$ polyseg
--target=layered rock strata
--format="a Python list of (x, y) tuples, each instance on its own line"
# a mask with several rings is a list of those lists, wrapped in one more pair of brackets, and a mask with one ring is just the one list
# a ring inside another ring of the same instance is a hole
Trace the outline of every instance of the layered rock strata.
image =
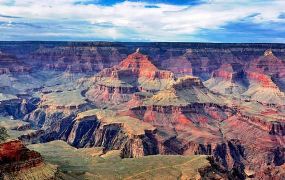
[(13, 140), (0, 144), (0, 177), (4, 179), (19, 179), (28, 178), (47, 179), (51, 179), (55, 178), (56, 172), (56, 168), (45, 164), (42, 157), (39, 153), (30, 150), (23, 145), (19, 140)]

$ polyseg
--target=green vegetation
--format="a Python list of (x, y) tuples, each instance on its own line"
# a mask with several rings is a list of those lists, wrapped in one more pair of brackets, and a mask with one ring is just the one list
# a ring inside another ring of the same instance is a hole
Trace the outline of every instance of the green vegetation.
[(29, 123), (19, 120), (11, 120), (10, 118), (6, 117), (4, 117), (0, 116), (0, 127), (2, 127), (6, 128), (7, 132), (7, 133), (9, 136), (9, 138), (14, 139), (12, 138), (17, 138), (22, 135), (30, 133), (36, 131), (31, 129), (30, 129), (22, 131), (14, 130), (11, 129), (16, 129), (21, 126), (23, 126), (29, 124)]
[(168, 89), (160, 91), (157, 94), (146, 100), (145, 100), (144, 104), (147, 105), (154, 105), (167, 106), (171, 105), (178, 106), (184, 106), (188, 105), (188, 102), (182, 98), (178, 96), (175, 90), (173, 89)]
[(144, 104), (146, 105), (150, 105), (169, 106), (171, 105), (176, 106), (185, 106), (192, 103), (207, 103), (224, 104), (224, 99), (212, 93), (206, 89), (205, 88), (195, 87), (193, 87), (195, 86), (183, 89), (178, 89), (170, 88), (163, 90), (160, 91), (156, 94), (150, 98), (145, 100)]
[(75, 90), (71, 91), (55, 92), (43, 95), (43, 105), (54, 106), (78, 106), (86, 103), (85, 99), (82, 95), (81, 97), (81, 90)]
[(124, 129), (129, 133), (133, 135), (140, 135), (145, 133), (145, 130), (151, 130), (151, 131), (155, 130), (155, 126), (154, 128), (151, 124), (138, 120), (140, 119), (133, 118), (128, 116), (124, 116), (116, 115), (113, 111), (107, 110), (92, 109), (78, 114), (76, 118), (77, 121), (80, 121), (85, 119), (85, 118), (94, 116), (95, 117), (102, 122), (106, 124), (113, 124), (115, 123), (122, 124)]
[(107, 77), (103, 77), (105, 78), (101, 78), (99, 82), (98, 83), (98, 84), (111, 87), (133, 87), (132, 85), (125, 81), (119, 79)]
[(5, 173), (4, 178), (4, 179), (15, 180), (33, 180), (52, 179), (56, 176), (57, 171), (57, 167), (55, 165), (47, 164), (43, 164), (37, 167), (28, 168), (23, 171), (19, 172), (21, 173), (16, 172), (12, 173)]
[(4, 142), (9, 136), (7, 131), (6, 128), (2, 127), (0, 127), (0, 143)]
[(72, 147), (61, 141), (55, 141), (44, 144), (39, 144), (29, 145), (28, 147), (41, 153), (47, 162), (59, 166), (59, 169), (64, 173), (63, 177), (70, 179), (176, 179), (180, 177), (187, 179), (199, 177), (198, 169), (210, 166), (206, 156), (173, 156), (175, 155), (167, 156), (160, 155), (152, 156), (148, 156), (140, 158), (132, 158), (120, 159), (118, 151), (111, 151), (104, 155), (102, 153), (102, 149), (98, 148), (78, 149)]
[(138, 79), (138, 82), (139, 86), (143, 88), (143, 89), (150, 90), (156, 90), (156, 91), (160, 90), (165, 89), (171, 85), (171, 84), (175, 82), (174, 81), (171, 77), (171, 79), (158, 79), (158, 78), (150, 80), (149, 78), (141, 77)]
[(76, 120), (80, 120), (86, 118), (86, 117), (95, 116), (99, 119), (103, 118), (101, 117), (105, 117), (107, 116), (112, 117), (116, 115), (114, 111), (108, 110), (93, 109), (91, 110), (90, 110), (79, 113), (78, 114), (76, 118)]

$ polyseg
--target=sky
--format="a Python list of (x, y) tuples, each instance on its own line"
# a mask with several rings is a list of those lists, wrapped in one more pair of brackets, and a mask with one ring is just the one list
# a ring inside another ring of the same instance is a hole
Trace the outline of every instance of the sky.
[(0, 0), (0, 40), (5, 41), (23, 41), (27, 40), (44, 41), (107, 41), (150, 42), (240, 42), (285, 43), (285, 0), (139, 0), (56, 0)]

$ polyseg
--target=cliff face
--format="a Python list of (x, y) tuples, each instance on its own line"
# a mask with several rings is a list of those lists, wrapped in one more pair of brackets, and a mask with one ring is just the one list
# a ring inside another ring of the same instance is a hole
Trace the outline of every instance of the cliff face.
[(224, 167), (243, 174), (245, 170), (249, 169), (255, 172), (257, 177), (266, 177), (264, 171), (268, 165), (273, 166), (277, 162), (283, 164), (284, 154), (283, 142), (284, 134), (282, 124), (282, 120), (275, 122), (268, 121), (270, 116), (264, 117), (259, 117), (246, 111), (241, 112), (230, 108), (213, 105), (192, 104), (187, 107), (164, 106), (158, 105), (134, 108), (128, 114), (158, 127), (158, 144), (161, 144), (160, 154), (177, 154), (190, 155), (197, 154), (212, 155), (217, 163), (218, 162)]
[(264, 55), (254, 60), (249, 64), (248, 68), (250, 71), (263, 73), (271, 76), (281, 78), (285, 76), (284, 69), (285, 71), (285, 65), (283, 61), (279, 58), (275, 56), (275, 55), (271, 49), (269, 49), (264, 52)]
[(253, 61), (264, 55), (264, 52), (269, 49), (272, 51), (277, 58), (284, 59), (284, 45), (280, 44), (218, 44), (196, 43), (105, 43), (103, 42), (95, 43), (49, 42), (20, 42), (18, 43), (0, 42), (0, 49), (4, 52), (15, 55), (24, 60), (29, 59), (28, 63), (39, 68), (45, 69), (70, 70), (76, 72), (88, 72), (99, 71), (104, 68), (111, 67), (117, 64), (138, 48), (140, 48), (142, 53), (149, 55), (154, 61), (154, 63), (158, 68), (170, 70), (177, 74), (191, 74), (199, 77), (203, 79), (208, 79), (213, 71), (218, 69), (221, 65), (231, 63), (240, 63), (242, 67), (246, 67), (248, 63)]
[(8, 172), (21, 171), (21, 170), (29, 168), (38, 166), (43, 163), (43, 160), (39, 153), (35, 152), (36, 151), (31, 151), (24, 146), (20, 141), (9, 141), (9, 142), (1, 144), (0, 145), (1, 168), (1, 172)]
[(140, 53), (138, 48), (136, 52), (130, 55), (119, 64), (111, 68), (107, 68), (98, 73), (98, 75), (94, 77), (92, 82), (94, 85), (87, 91), (86, 95), (88, 99), (94, 102), (99, 106), (103, 102), (109, 105), (116, 105), (120, 104), (125, 103), (131, 100), (133, 94), (139, 92), (154, 92), (158, 91), (166, 86), (168, 82), (174, 81), (174, 75), (171, 71), (160, 70), (152, 63), (149, 57)]
[(44, 69), (51, 70), (56, 70), (73, 72), (78, 73), (96, 72), (106, 67), (112, 66), (118, 63), (124, 56), (118, 52), (118, 49), (110, 47), (99, 48), (95, 47), (86, 47), (82, 46), (78, 47), (74, 46), (75, 47), (71, 47), (59, 47), (49, 48), (41, 47), (29, 55), (30, 59), (37, 63), (37, 65)]
[(3, 74), (16, 73), (20, 73), (29, 72), (31, 68), (23, 63), (24, 62), (19, 61), (16, 57), (17, 56), (6, 54), (0, 51), (0, 61), (1, 65), (0, 70), (0, 75)]
[(26, 114), (30, 113), (35, 110), (37, 106), (36, 105), (39, 100), (38, 98), (33, 98), (23, 99), (17, 98), (16, 96), (10, 99), (6, 99), (2, 101), (0, 101), (0, 115), (5, 116), (12, 116), (15, 118), (23, 118)]
[(28, 113), (24, 114), (26, 116), (23, 116), (23, 120), (29, 122), (33, 125), (38, 128), (45, 128), (50, 127), (50, 125), (64, 118), (85, 110), (89, 109), (93, 106), (86, 102), (84, 97), (81, 95), (81, 91), (79, 90), (75, 90), (71, 91), (65, 91), (46, 93), (42, 93), (41, 95), (41, 99), (35, 103), (34, 101), (34, 106), (33, 111), (28, 111)]
[(45, 133), (39, 133), (36, 135), (22, 136), (21, 139), (25, 141), (35, 141), (45, 142), (59, 139), (64, 140), (73, 146), (78, 148), (89, 147), (103, 147), (103, 151), (107, 152), (111, 150), (121, 150), (121, 157), (141, 157), (141, 156), (158, 154), (158, 149), (157, 142), (155, 138), (156, 128), (146, 123), (140, 122), (140, 120), (126, 116), (115, 115), (112, 111), (106, 111), (94, 109), (80, 113), (75, 117), (70, 116), (54, 123)]
[(225, 64), (220, 68), (212, 73), (212, 77), (204, 83), (210, 89), (216, 92), (226, 95), (230, 95), (238, 98), (242, 98), (255, 101), (266, 104), (284, 105), (284, 91), (283, 93), (284, 85), (284, 80), (283, 76), (284, 70), (284, 62), (280, 59), (275, 56), (271, 49), (269, 49), (264, 52), (264, 55), (261, 56), (248, 63), (247, 67), (243, 67), (239, 64)]
[[(34, 151), (32, 151), (25, 147), (21, 142), (22, 141), (15, 140), (14, 141), (10, 141), (0, 144), (0, 177), (6, 179), (18, 179), (32, 177), (31, 175), (37, 175), (36, 177), (40, 179), (41, 178), (46, 178), (44, 179), (51, 178), (55, 178), (56, 168), (47, 167), (47, 166), (43, 161), (43, 160), (42, 156), (38, 153)], [(38, 172), (35, 174), (33, 174), (33, 170), (34, 171)]]

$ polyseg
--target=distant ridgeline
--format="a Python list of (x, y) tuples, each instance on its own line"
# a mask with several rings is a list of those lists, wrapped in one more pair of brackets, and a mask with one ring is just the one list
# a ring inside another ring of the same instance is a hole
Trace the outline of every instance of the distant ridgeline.
[[(97, 72), (105, 68), (111, 67), (115, 65), (139, 48), (141, 52), (149, 56), (153, 61), (154, 65), (161, 69), (170, 70), (177, 74), (192, 74), (206, 80), (210, 78), (212, 72), (217, 69), (223, 64), (228, 63), (238, 63), (242, 66), (246, 66), (250, 62), (263, 55), (266, 50), (271, 49), (275, 56), (285, 60), (285, 44), (257, 43), (245, 43), (241, 44), (235, 43), (199, 43), (157, 42), (152, 43), (144, 42), (140, 43), (136, 42), (54, 42), (27, 41), (19, 42), (2, 42), (0, 44), (0, 49), (3, 53), (12, 55), (17, 57), (18, 62), (28, 64), (35, 70), (44, 69), (48, 69), (73, 72)], [(179, 62), (181, 66), (184, 66), (188, 69), (177, 68)], [(24, 66), (18, 69), (26, 68)]]

